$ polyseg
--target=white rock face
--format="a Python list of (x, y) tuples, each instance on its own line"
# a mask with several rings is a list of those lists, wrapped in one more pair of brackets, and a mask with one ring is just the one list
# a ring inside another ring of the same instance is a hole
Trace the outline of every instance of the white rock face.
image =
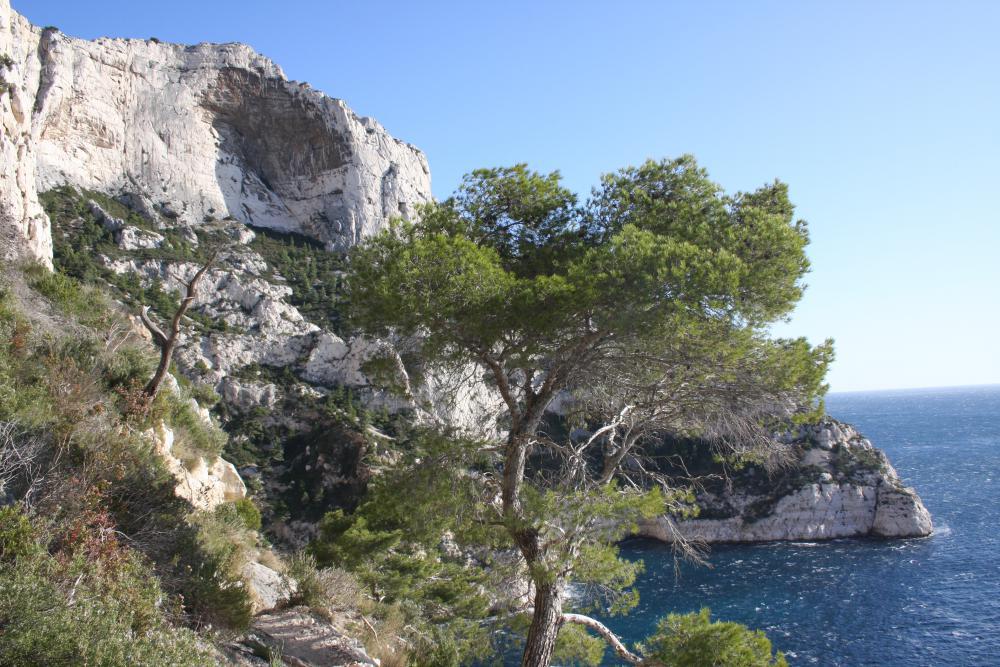
[(51, 267), (52, 255), (52, 238), (49, 220), (39, 203), (35, 185), (37, 145), (41, 127), (35, 120), (34, 107), (40, 71), (37, 49), (41, 35), (26, 19), (12, 11), (8, 0), (0, 0), (0, 54), (10, 58), (10, 66), (0, 65), (0, 259), (30, 258)]
[(233, 465), (220, 457), (210, 462), (198, 456), (193, 462), (185, 463), (172, 452), (175, 436), (173, 431), (161, 423), (157, 428), (147, 432), (158, 452), (177, 481), (175, 492), (178, 496), (187, 500), (198, 510), (213, 510), (222, 503), (238, 500), (246, 496), (246, 487)]
[(174, 45), (148, 40), (101, 39), (91, 42), (36, 28), (11, 9), (8, 0), (0, 0), (0, 52), (10, 54), (15, 65), (2, 76), (14, 86), (2, 100), (2, 223), (5, 234), (18, 237), (31, 255), (51, 259), (51, 235), (36, 193), (65, 184), (136, 198), (135, 205), (179, 223), (197, 225), (207, 219), (232, 217), (244, 223), (303, 233), (343, 249), (382, 228), (391, 216), (411, 217), (416, 205), (430, 200), (430, 177), (426, 159), (418, 149), (390, 136), (374, 119), (356, 116), (343, 101), (332, 99), (302, 83), (288, 81), (279, 67), (243, 44)]
[(271, 568), (253, 560), (249, 560), (241, 571), (250, 595), (254, 614), (273, 609), (287, 600), (296, 590), (297, 586), (295, 581)]
[(871, 534), (888, 538), (930, 535), (933, 530), (932, 518), (913, 488), (880, 488)]
[(772, 541), (779, 540), (816, 540), (860, 536), (899, 538), (928, 536), (934, 531), (931, 516), (914, 490), (905, 487), (883, 453), (876, 449), (851, 426), (829, 419), (817, 425), (806, 427), (792, 438), (789, 445), (800, 449), (799, 466), (804, 475), (814, 480), (775, 500), (747, 491), (736, 482), (734, 492), (715, 495), (705, 494), (698, 496), (699, 505), (715, 514), (724, 513), (728, 517), (677, 521), (669, 517), (659, 517), (640, 526), (639, 534), (667, 541), (682, 538), (703, 543)]

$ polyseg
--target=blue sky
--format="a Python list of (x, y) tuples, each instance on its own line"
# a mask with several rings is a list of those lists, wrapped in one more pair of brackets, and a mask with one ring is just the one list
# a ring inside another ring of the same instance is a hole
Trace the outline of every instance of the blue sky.
[(14, 7), (38, 25), (53, 25), (77, 37), (126, 36), (182, 42), (243, 41), (280, 63), (287, 75), (345, 100), (360, 114), (374, 116), (394, 134), (427, 152), (437, 197), (445, 197), (469, 169), (525, 161), (538, 170), (560, 169), (570, 187), (585, 193), (602, 173), (649, 158), (692, 153), (727, 190), (750, 189), (777, 177), (789, 183), (799, 214), (809, 221), (812, 235), (810, 289), (790, 323), (776, 327), (778, 334), (836, 338), (838, 358), (829, 378), (834, 391), (1000, 383), (1000, 206), (1000, 2), (741, 2), (284, 2), (179, 0), (163, 3), (98, 0), (13, 0)]

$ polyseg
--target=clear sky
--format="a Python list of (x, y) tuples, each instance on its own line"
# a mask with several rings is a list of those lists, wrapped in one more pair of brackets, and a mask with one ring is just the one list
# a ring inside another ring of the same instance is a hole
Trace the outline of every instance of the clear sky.
[(38, 25), (52, 25), (79, 37), (124, 36), (183, 42), (244, 41), (282, 65), (287, 75), (347, 101), (360, 114), (374, 116), (394, 134), (427, 152), (437, 197), (447, 196), (467, 170), (524, 161), (540, 170), (560, 169), (570, 187), (586, 193), (602, 173), (646, 159), (693, 153), (726, 190), (750, 189), (777, 177), (789, 183), (799, 214), (810, 222), (812, 267), (807, 294), (790, 323), (776, 327), (779, 334), (837, 339), (837, 360), (829, 377), (834, 391), (1000, 383), (1000, 2), (838, 1), (620, 2), (497, 2), (172, 0), (168, 2), (104, 0), (13, 0), (14, 7)]

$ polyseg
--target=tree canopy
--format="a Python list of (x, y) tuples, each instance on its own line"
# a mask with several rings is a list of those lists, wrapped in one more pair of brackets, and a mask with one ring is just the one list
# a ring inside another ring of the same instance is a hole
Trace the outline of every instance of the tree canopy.
[[(523, 665), (549, 665), (559, 627), (580, 621), (562, 610), (566, 581), (586, 578), (609, 590), (627, 587), (634, 577), (610, 545), (642, 519), (684, 506), (685, 497), (645, 462), (643, 449), (669, 433), (704, 438), (726, 456), (770, 457), (774, 424), (818, 410), (833, 346), (769, 337), (768, 326), (789, 313), (802, 294), (808, 239), (806, 223), (796, 220), (786, 185), (776, 181), (750, 193), (726, 194), (689, 155), (674, 160), (652, 161), (605, 176), (584, 202), (561, 185), (559, 173), (539, 174), (522, 165), (471, 172), (452, 198), (424, 207), (417, 223), (399, 221), (352, 252), (347, 279), (352, 323), (366, 333), (419, 338), (422, 355), (435, 363), (468, 365), (481, 369), (477, 381), (494, 391), (506, 408), (501, 428), (507, 435), (481, 485), (495, 490), (482, 496), (522, 557), (535, 594)], [(554, 415), (582, 426), (576, 438), (545, 425)]]

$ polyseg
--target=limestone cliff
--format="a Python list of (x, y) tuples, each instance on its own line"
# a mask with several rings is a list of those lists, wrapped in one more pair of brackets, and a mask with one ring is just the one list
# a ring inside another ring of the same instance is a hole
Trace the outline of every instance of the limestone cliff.
[(52, 243), (49, 222), (39, 203), (35, 182), (38, 126), (33, 122), (38, 73), (37, 48), (40, 34), (22, 17), (10, 10), (9, 0), (0, 0), (0, 259), (27, 257), (51, 265)]
[[(131, 310), (151, 294), (176, 292), (204, 258), (198, 244), (220, 245), (225, 250), (203, 282), (189, 322), (175, 359), (181, 372), (214, 387), (223, 397), (222, 409), (229, 421), (259, 419), (268, 434), (257, 436), (280, 460), (282, 439), (323, 426), (317, 407), (333, 389), (348, 388), (372, 409), (411, 409), (433, 418), (477, 426), (488, 423), (478, 410), (479, 398), (467, 390), (460, 401), (446, 404), (440, 387), (455, 380), (445, 371), (428, 372), (412, 383), (394, 342), (345, 337), (335, 321), (337, 270), (295, 281), (287, 273), (300, 267), (263, 257), (254, 241), (265, 227), (317, 243), (303, 261), (330, 267), (337, 263), (322, 250), (342, 251), (385, 226), (392, 216), (411, 217), (419, 204), (430, 200), (430, 175), (423, 153), (390, 135), (374, 120), (357, 116), (344, 103), (287, 78), (276, 64), (242, 44), (173, 45), (152, 40), (76, 39), (54, 30), (35, 27), (0, 0), (0, 48), (5, 95), (0, 96), (4, 132), (0, 144), (0, 229), (4, 258), (29, 257), (51, 265), (54, 249), (78, 253), (89, 264), (88, 280), (96, 270)], [(361, 483), (350, 463), (342, 469), (315, 459), (315, 446), (302, 467), (324, 472), (324, 491), (329, 498)], [(399, 397), (372, 389), (363, 364), (378, 356), (391, 359), (405, 391)], [(50, 221), (39, 200), (56, 191), (65, 193)], [(338, 450), (327, 457), (357, 459)], [(304, 307), (317, 285), (321, 294)]]
[(305, 84), (287, 80), (279, 67), (243, 44), (174, 45), (151, 40), (100, 39), (90, 42), (33, 26), (10, 8), (9, 0), (0, 0), (0, 49), (12, 62), (3, 74), (9, 92), (3, 96), (3, 229), (27, 239), (31, 255), (50, 256), (46, 222), (37, 203), (37, 193), (65, 183), (135, 199), (135, 205), (186, 225), (230, 217), (248, 224), (299, 232), (344, 249), (381, 228), (391, 216), (411, 216), (415, 206), (430, 199), (430, 174), (424, 155), (414, 147), (390, 136), (374, 119), (356, 116), (342, 101), (328, 97)]
[(785, 437), (785, 443), (794, 453), (795, 459), (790, 467), (771, 476), (753, 467), (735, 474), (730, 484), (718, 485), (699, 494), (700, 518), (678, 522), (666, 516), (647, 522), (640, 527), (641, 535), (669, 541), (679, 538), (704, 543), (810, 540), (865, 536), (888, 538), (921, 537), (931, 534), (933, 527), (930, 515), (913, 489), (905, 487), (883, 452), (877, 449), (850, 425), (828, 418), (818, 424), (797, 429)]

